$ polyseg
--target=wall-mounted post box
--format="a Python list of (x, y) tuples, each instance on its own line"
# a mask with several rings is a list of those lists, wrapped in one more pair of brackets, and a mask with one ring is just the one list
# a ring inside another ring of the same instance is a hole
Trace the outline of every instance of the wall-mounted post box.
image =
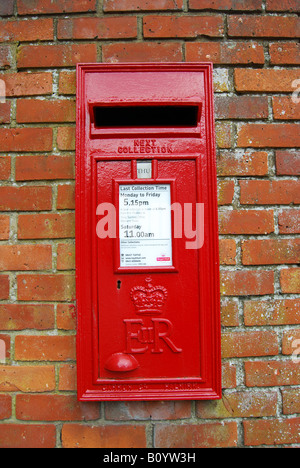
[(215, 399), (221, 397), (219, 277), (217, 200), (214, 134), (212, 65), (204, 63), (162, 63), (156, 64), (79, 64), (77, 68), (76, 201), (76, 269), (78, 322), (77, 345), (78, 400), (128, 400)]

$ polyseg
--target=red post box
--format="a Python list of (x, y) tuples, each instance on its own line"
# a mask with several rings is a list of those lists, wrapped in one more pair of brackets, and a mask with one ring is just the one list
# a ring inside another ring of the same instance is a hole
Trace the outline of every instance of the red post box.
[(205, 63), (160, 63), (156, 64), (78, 64), (77, 71), (76, 199), (76, 269), (78, 322), (77, 343), (78, 398), (82, 401), (113, 400), (218, 399), (221, 395), (220, 312), (217, 199), (213, 103), (212, 65)]

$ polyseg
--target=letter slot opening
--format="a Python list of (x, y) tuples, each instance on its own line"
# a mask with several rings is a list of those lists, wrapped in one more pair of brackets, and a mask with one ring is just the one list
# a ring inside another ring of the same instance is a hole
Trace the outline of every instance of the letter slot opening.
[(95, 128), (137, 128), (150, 127), (154, 128), (161, 127), (167, 128), (182, 127), (197, 127), (200, 116), (200, 107), (197, 105), (152, 105), (148, 106), (94, 106), (94, 122)]

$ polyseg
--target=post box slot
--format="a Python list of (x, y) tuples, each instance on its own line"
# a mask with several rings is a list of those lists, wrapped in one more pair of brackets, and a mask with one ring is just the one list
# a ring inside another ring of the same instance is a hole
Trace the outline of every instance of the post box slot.
[(197, 127), (199, 116), (199, 106), (195, 105), (152, 105), (148, 106), (94, 106), (94, 122), (95, 128), (123, 128), (128, 127), (132, 128), (151, 127)]

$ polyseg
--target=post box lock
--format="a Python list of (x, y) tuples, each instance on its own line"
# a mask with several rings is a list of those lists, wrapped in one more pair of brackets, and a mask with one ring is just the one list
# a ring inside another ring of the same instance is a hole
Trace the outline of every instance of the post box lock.
[(76, 191), (76, 273), (78, 318), (77, 347), (78, 399), (82, 401), (117, 400), (216, 399), (221, 397), (220, 310), (217, 202), (212, 79), (212, 65), (208, 63), (183, 63), (151, 64), (78, 64), (77, 70)]

